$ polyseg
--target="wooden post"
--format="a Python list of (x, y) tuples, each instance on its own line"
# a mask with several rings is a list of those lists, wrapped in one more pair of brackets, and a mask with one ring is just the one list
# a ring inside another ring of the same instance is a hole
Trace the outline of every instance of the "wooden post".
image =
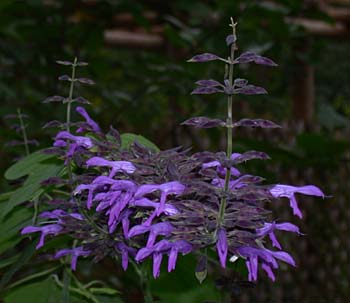
[[(293, 73), (292, 80), (291, 92), (293, 103), (293, 109), (294, 119), (298, 122), (303, 124), (307, 128), (311, 127), (314, 115), (315, 96), (314, 77), (314, 67), (304, 59), (298, 57), (295, 59), (296, 65)], [(308, 49), (307, 43), (304, 43), (303, 47), (298, 49), (297, 54), (301, 52), (306, 53)]]

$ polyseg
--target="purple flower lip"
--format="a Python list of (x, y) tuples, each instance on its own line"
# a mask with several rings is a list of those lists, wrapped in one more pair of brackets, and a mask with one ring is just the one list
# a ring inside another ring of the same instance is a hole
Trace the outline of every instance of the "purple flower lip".
[(136, 261), (139, 262), (145, 259), (151, 255), (153, 255), (153, 274), (154, 278), (158, 277), (160, 273), (160, 267), (163, 255), (164, 254), (169, 254), (168, 269), (168, 273), (174, 269), (175, 269), (177, 258), (178, 253), (186, 254), (192, 251), (192, 245), (186, 241), (182, 240), (178, 240), (174, 242), (170, 242), (164, 239), (158, 242), (152, 247), (146, 247), (139, 250), (135, 258)]
[(82, 247), (75, 247), (77, 248), (69, 249), (64, 249), (60, 250), (55, 254), (54, 258), (56, 258), (57, 259), (67, 255), (71, 255), (72, 256), (71, 263), (71, 269), (75, 271), (78, 257), (83, 256), (89, 256), (91, 252), (90, 250), (84, 250), (84, 248)]
[(128, 238), (131, 238), (137, 235), (144, 234), (142, 233), (150, 232), (146, 247), (151, 247), (153, 246), (157, 236), (159, 235), (168, 236), (171, 234), (174, 229), (174, 228), (170, 223), (166, 222), (162, 222), (150, 226), (138, 225), (131, 228), (128, 234)]
[[(83, 107), (79, 106), (76, 109), (76, 110), (80, 115), (84, 117), (88, 125), (91, 129), (93, 132), (100, 133), (101, 131), (100, 127), (99, 126), (95, 121), (91, 119), (87, 112)], [(83, 128), (79, 128), (77, 131), (77, 133), (82, 132), (83, 130)]]
[(270, 188), (270, 193), (271, 193), (273, 197), (277, 198), (284, 197), (288, 198), (290, 201), (290, 205), (293, 210), (293, 214), (299, 217), (300, 218), (302, 218), (302, 214), (298, 206), (297, 199), (296, 201), (295, 193), (300, 193), (306, 195), (310, 195), (314, 196), (325, 197), (324, 193), (317, 187), (313, 185), (299, 186), (293, 186), (287, 185), (277, 184)]
[(134, 197), (136, 198), (140, 198), (147, 194), (149, 194), (159, 190), (161, 192), (161, 196), (159, 206), (156, 211), (157, 215), (158, 216), (165, 211), (165, 204), (167, 196), (170, 195), (174, 194), (175, 195), (179, 195), (183, 193), (185, 189), (184, 185), (177, 181), (173, 181), (165, 183), (159, 185), (155, 184), (151, 184), (141, 185), (137, 190)]
[[(150, 199), (146, 198), (141, 198), (131, 201), (130, 204), (131, 206), (144, 207), (151, 207), (155, 209), (156, 209), (159, 207), (159, 203), (151, 201)], [(164, 212), (166, 215), (170, 216), (178, 214), (179, 212), (176, 208), (175, 206), (166, 203), (165, 205)]]
[(258, 276), (258, 264), (259, 258), (264, 266), (262, 266), (267, 273), (270, 279), (275, 280), (271, 267), (276, 269), (279, 267), (276, 259), (280, 260), (291, 265), (295, 267), (295, 262), (293, 258), (287, 253), (283, 251), (279, 251), (275, 252), (264, 248), (259, 248), (244, 246), (246, 247), (238, 247), (237, 251), (239, 255), (247, 259), (246, 264), (249, 273), (248, 277), (249, 281), (256, 281)]
[(102, 167), (106, 166), (111, 168), (111, 171), (109, 175), (110, 178), (113, 178), (117, 172), (123, 172), (131, 174), (136, 170), (136, 168), (131, 162), (125, 161), (110, 161), (100, 157), (93, 157), (86, 161), (87, 166), (97, 166)]
[(226, 262), (228, 250), (228, 243), (225, 229), (220, 228), (217, 234), (217, 245), (216, 243), (217, 250), (219, 257), (221, 265), (224, 269), (226, 266)]
[(62, 146), (62, 145), (65, 141), (63, 140), (70, 140), (77, 144), (78, 145), (89, 149), (90, 148), (94, 145), (93, 144), (90, 138), (81, 136), (75, 136), (66, 131), (61, 131), (56, 135), (55, 140), (54, 146)]
[(256, 230), (257, 235), (261, 237), (268, 235), (271, 241), (273, 246), (282, 249), (282, 248), (274, 233), (275, 230), (280, 230), (292, 232), (296, 233), (300, 235), (302, 234), (297, 226), (291, 223), (287, 222), (282, 223), (278, 223), (272, 222), (274, 223), (264, 223), (264, 227), (260, 228)]
[(45, 238), (47, 235), (56, 235), (62, 231), (63, 229), (63, 227), (61, 225), (57, 224), (50, 224), (52, 225), (41, 226), (43, 227), (28, 226), (22, 229), (21, 233), (22, 235), (31, 233), (40, 232), (41, 232), (41, 234), (39, 242), (36, 247), (36, 249), (37, 249), (41, 248), (44, 244)]

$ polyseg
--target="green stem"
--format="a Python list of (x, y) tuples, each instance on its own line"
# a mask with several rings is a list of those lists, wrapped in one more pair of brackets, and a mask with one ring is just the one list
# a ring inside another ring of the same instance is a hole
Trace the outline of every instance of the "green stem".
[[(227, 134), (227, 147), (226, 156), (229, 161), (232, 154), (232, 110), (233, 96), (229, 94), (228, 98), (227, 116), (226, 122)], [(234, 54), (236, 47), (235, 41), (231, 46), (231, 49), (229, 61), (229, 69), (228, 73), (229, 81), (229, 85), (232, 86), (233, 84), (233, 68)], [(218, 229), (222, 225), (224, 218), (225, 211), (227, 203), (227, 197), (222, 197), (220, 205), (219, 210), (217, 221)], [(231, 177), (231, 169), (227, 167), (226, 171), (224, 188), (224, 192), (227, 193), (229, 189), (229, 184)], [(234, 23), (232, 17), (230, 26), (232, 27), (233, 31), (233, 36), (236, 37), (236, 23)]]
[[(76, 66), (77, 62), (77, 58), (75, 56), (74, 62), (72, 66), (71, 82), (70, 83), (69, 95), (67, 101), (66, 124), (66, 129), (70, 134), (71, 114), (71, 104), (73, 99), (73, 95), (75, 79)], [(64, 303), (69, 303), (70, 299), (69, 293), (71, 282), (71, 270), (66, 264), (65, 266), (63, 278), (63, 282), (62, 299)], [(67, 169), (70, 187), (73, 183), (72, 169), (71, 166), (71, 162), (69, 158), (67, 158)], [(69, 150), (70, 146), (69, 140), (67, 143), (67, 150)]]
[(63, 277), (62, 294), (62, 302), (65, 303), (69, 303), (70, 301), (70, 294), (71, 276), (69, 272), (71, 270), (65, 265)]
[[(72, 66), (71, 82), (70, 83), (69, 95), (67, 101), (66, 124), (66, 129), (70, 134), (71, 114), (71, 103), (72, 105), (74, 87), (76, 70), (77, 63), (77, 59), (75, 56), (74, 62)], [(72, 184), (72, 173), (71, 162), (69, 158), (67, 158), (67, 170), (69, 179), (69, 183)], [(67, 148), (69, 151), (69, 141), (68, 144)]]
[(134, 268), (140, 279), (140, 284), (143, 292), (144, 298), (144, 303), (153, 303), (153, 297), (151, 292), (150, 285), (148, 277), (147, 270), (143, 264), (141, 268), (132, 260), (130, 260), (130, 261)]
[(73, 98), (74, 85), (75, 81), (75, 76), (77, 63), (77, 59), (75, 56), (74, 62), (72, 66), (71, 82), (70, 83), (69, 95), (67, 101), (67, 105), (66, 124), (66, 128), (67, 132), (70, 132), (71, 114), (71, 105)]
[(22, 116), (20, 108), (17, 108), (17, 114), (19, 119), (20, 125), (20, 127), (22, 134), (24, 142), (25, 150), (26, 155), (28, 156), (30, 153), (29, 147), (28, 140), (26, 132), (26, 130)]

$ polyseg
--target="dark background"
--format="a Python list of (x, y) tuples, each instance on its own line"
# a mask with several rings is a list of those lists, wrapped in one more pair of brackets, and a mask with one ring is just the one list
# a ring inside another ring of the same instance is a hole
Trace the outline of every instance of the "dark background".
[[(331, 197), (324, 200), (299, 197), (300, 205), (305, 215), (302, 222), (293, 217), (287, 202), (271, 206), (277, 218), (298, 224), (306, 236), (286, 235), (281, 241), (296, 259), (298, 265), (297, 269), (281, 266), (275, 284), (262, 277), (254, 289), (241, 289), (238, 297), (232, 295), (232, 302), (342, 302), (350, 297), (349, 286), (350, 156), (349, 152), (350, 76), (349, 1), (223, 1), (160, 1), (82, 1), (13, 1), (1, 0), (0, 8), (0, 116), (15, 113), (17, 108), (29, 115), (27, 132), (30, 138), (38, 140), (40, 145), (31, 150), (43, 148), (51, 144), (54, 133), (41, 127), (49, 120), (64, 120), (65, 110), (61, 104), (41, 104), (48, 95), (67, 94), (67, 87), (56, 79), (60, 74), (70, 73), (69, 69), (56, 64), (55, 60), (73, 60), (75, 55), (83, 61), (89, 62), (89, 66), (78, 70), (78, 75), (94, 79), (97, 84), (91, 87), (81, 86), (76, 90), (93, 104), (87, 109), (105, 130), (112, 124), (121, 132), (131, 132), (143, 135), (163, 149), (179, 145), (192, 146), (194, 150), (225, 150), (224, 133), (218, 130), (194, 130), (178, 125), (191, 116), (225, 117), (226, 100), (220, 96), (190, 96), (195, 80), (211, 78), (221, 80), (223, 76), (223, 66), (218, 63), (192, 64), (185, 61), (197, 53), (207, 52), (228, 56), (224, 38), (230, 33), (229, 20), (231, 16), (238, 21), (238, 39), (239, 51), (254, 50), (273, 59), (280, 67), (272, 69), (255, 65), (243, 66), (235, 70), (235, 76), (249, 79), (251, 83), (265, 87), (270, 93), (265, 96), (235, 98), (233, 118), (266, 118), (283, 125), (283, 130), (263, 131), (248, 131), (238, 130), (234, 137), (234, 149), (238, 151), (253, 149), (266, 151), (272, 158), (271, 162), (250, 164), (249, 169), (273, 182), (298, 185), (315, 184)], [(1, 173), (23, 154), (23, 147), (7, 146), (6, 142), (19, 138), (6, 119), (0, 119), (0, 169)], [(169, 290), (168, 302), (196, 302), (194, 277), (190, 276), (185, 284), (180, 275), (172, 275), (167, 286), (160, 282), (153, 288), (165, 287)], [(10, 185), (2, 178), (0, 186), (3, 192), (9, 189)], [(183, 297), (171, 292), (182, 289)], [(132, 294), (129, 302), (138, 302)], [(210, 292), (210, 285), (205, 289)]]

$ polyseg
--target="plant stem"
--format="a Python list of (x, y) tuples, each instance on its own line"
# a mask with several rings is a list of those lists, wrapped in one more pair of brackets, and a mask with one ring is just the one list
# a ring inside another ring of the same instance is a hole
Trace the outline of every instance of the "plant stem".
[[(77, 57), (75, 57), (72, 67), (71, 81), (70, 84), (69, 95), (67, 101), (66, 123), (66, 129), (70, 134), (71, 114), (71, 105), (73, 98), (74, 85), (75, 81), (75, 77), (77, 62)], [(69, 179), (69, 183), (72, 184), (72, 173), (71, 162), (69, 158), (67, 158), (67, 170)], [(69, 140), (68, 143), (67, 149), (69, 150)]]
[[(232, 110), (233, 96), (229, 94), (228, 98), (227, 117), (226, 121), (227, 135), (227, 147), (226, 156), (229, 161), (231, 159), (232, 151)], [(229, 85), (232, 86), (233, 84), (233, 69), (234, 53), (236, 48), (236, 44), (234, 41), (231, 45), (231, 49), (229, 61), (229, 69), (228, 73), (229, 81)], [(218, 217), (217, 222), (218, 227), (220, 227), (223, 221), (227, 202), (227, 198), (224, 196), (221, 200)], [(226, 168), (225, 182), (224, 187), (224, 192), (227, 193), (231, 176), (231, 168)], [(236, 37), (236, 27), (237, 23), (235, 23), (231, 17), (231, 22), (230, 26), (232, 27), (233, 32), (233, 36)]]
[(20, 108), (17, 108), (17, 113), (20, 124), (20, 128), (21, 130), (24, 142), (25, 150), (27, 157), (30, 153), (28, 141), (27, 134), (26, 135), (26, 130), (22, 116)]
[[(71, 82), (70, 83), (69, 95), (67, 101), (66, 124), (66, 129), (70, 134), (71, 114), (71, 104), (73, 99), (73, 95), (74, 87), (77, 59), (75, 56), (74, 62), (72, 66)], [(71, 281), (71, 277), (70, 273), (71, 269), (65, 265), (64, 273), (63, 278), (63, 282), (62, 299), (64, 303), (69, 303), (70, 299), (70, 295), (69, 293)], [(71, 186), (73, 185), (73, 178), (72, 173), (71, 162), (69, 158), (67, 156), (66, 162), (67, 160), (67, 169), (70, 187)], [(67, 151), (69, 150), (70, 146), (69, 140), (67, 143)]]
[(71, 105), (73, 98), (74, 85), (75, 81), (75, 77), (77, 62), (77, 57), (75, 57), (72, 67), (71, 81), (70, 84), (69, 94), (67, 102), (67, 106), (66, 123), (66, 128), (67, 132), (70, 132), (71, 114)]
[(134, 268), (140, 279), (140, 285), (142, 289), (144, 297), (144, 303), (153, 303), (153, 297), (151, 291), (148, 277), (147, 270), (143, 264), (141, 268), (132, 260), (130, 259), (131, 264), (135, 267)]

